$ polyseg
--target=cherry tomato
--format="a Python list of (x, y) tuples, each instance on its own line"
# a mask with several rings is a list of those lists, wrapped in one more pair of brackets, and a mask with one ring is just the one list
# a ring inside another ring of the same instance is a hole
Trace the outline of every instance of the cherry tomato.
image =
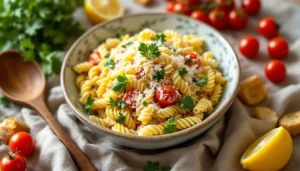
[(226, 28), (227, 23), (226, 16), (225, 12), (218, 9), (215, 9), (213, 10), (209, 13), (209, 17), (211, 25), (216, 28), (218, 29), (222, 29)]
[(101, 59), (101, 57), (100, 53), (96, 51), (97, 52), (93, 52), (93, 53), (89, 55), (88, 60), (88, 61), (94, 65), (98, 65)]
[(200, 65), (199, 60), (199, 59), (198, 55), (195, 53), (190, 53), (184, 56), (186, 57), (185, 61), (185, 64), (189, 66), (191, 66), (197, 64), (199, 68)]
[(175, 6), (176, 2), (171, 2), (169, 3), (168, 3), (166, 7), (166, 11), (169, 13), (174, 13), (174, 4)]
[(261, 20), (260, 21), (258, 25), (258, 29), (257, 27), (259, 33), (265, 37), (269, 39), (276, 37), (278, 34), (279, 29), (280, 25), (277, 23), (276, 22), (273, 18), (269, 17), (266, 17)]
[(255, 15), (259, 12), (261, 7), (261, 3), (260, 0), (243, 0), (242, 2), (242, 6), (248, 14), (248, 15), (252, 16), (250, 15)]
[(268, 44), (268, 51), (270, 56), (275, 59), (279, 59), (280, 60), (284, 58), (288, 55), (289, 51), (289, 46), (287, 42), (284, 38), (280, 37), (276, 37), (276, 38), (271, 39)]
[(251, 36), (245, 36), (244, 38), (239, 41), (239, 49), (242, 54), (246, 57), (250, 59), (251, 59), (255, 58), (258, 53), (259, 49), (259, 43), (257, 39), (255, 37)]
[(240, 29), (241, 29), (245, 28), (248, 22), (248, 16), (246, 12), (242, 9), (235, 9), (231, 11), (228, 16), (229, 19), (228, 22), (231, 28), (239, 30)]
[(11, 151), (15, 153), (17, 153), (23, 156), (27, 156), (31, 154), (34, 150), (35, 148), (35, 144), (33, 139), (31, 135), (26, 132), (19, 132), (15, 134), (11, 137), (11, 138), (9, 142), (9, 146)]
[(281, 61), (277, 60), (271, 60), (265, 67), (265, 74), (269, 80), (276, 83), (281, 82), (285, 79), (286, 75), (286, 68), (284, 64)]
[(5, 155), (1, 161), (0, 166), (0, 170), (3, 171), (25, 171), (26, 167), (26, 162), (24, 158), (20, 154), (16, 154), (8, 153), (9, 154)]
[(234, 0), (217, 0), (215, 1), (219, 4), (218, 5), (219, 10), (226, 12), (224, 13), (229, 13), (235, 6)]
[(155, 98), (157, 102), (158, 102), (160, 106), (164, 107), (172, 105), (177, 103), (178, 99), (178, 94), (177, 96), (176, 90), (173, 85), (167, 84), (163, 84), (165, 85), (162, 85), (155, 90)]
[(204, 12), (200, 10), (196, 10), (191, 13), (191, 17), (197, 20), (207, 23), (209, 23), (209, 19), (207, 14)]
[(122, 102), (123, 100), (127, 105), (127, 107), (133, 110), (137, 109), (136, 108), (136, 102), (135, 97), (137, 94), (136, 90), (132, 89), (128, 89), (130, 90), (127, 90), (122, 98)]
[(178, 13), (186, 13), (188, 10), (189, 12), (188, 5), (184, 2), (176, 2), (173, 7), (173, 12)]

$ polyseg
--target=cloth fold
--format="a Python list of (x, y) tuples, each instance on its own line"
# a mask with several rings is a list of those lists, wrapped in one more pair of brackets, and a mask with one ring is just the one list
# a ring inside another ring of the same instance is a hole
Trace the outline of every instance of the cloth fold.
[[(142, 170), (147, 161), (159, 161), (161, 166), (168, 166), (172, 167), (172, 171), (179, 171), (183, 170), (192, 171), (208, 171), (212, 170), (221, 171), (243, 171), (239, 161), (244, 151), (258, 138), (275, 127), (271, 122), (258, 120), (251, 117), (252, 108), (245, 105), (237, 98), (232, 106), (222, 118), (210, 129), (205, 133), (185, 143), (165, 149), (157, 150), (138, 150), (119, 146), (105, 139), (96, 135), (88, 128), (78, 120), (65, 102), (61, 88), (59, 84), (59, 76), (49, 77), (47, 86), (48, 90), (48, 107), (67, 132), (91, 160), (99, 170), (108, 171), (135, 171)], [(249, 25), (244, 31), (223, 31), (222, 33), (232, 44), (238, 53), (237, 44), (241, 36), (252, 35), (259, 37), (260, 47), (260, 52), (256, 59), (250, 61), (239, 54), (242, 69), (242, 80), (249, 76), (256, 74), (264, 79), (269, 96), (261, 105), (272, 108), (280, 116), (284, 113), (300, 110), (298, 103), (300, 99), (300, 72), (299, 68), (300, 64), (299, 58), (300, 50), (300, 7), (295, 3), (288, 3), (282, 0), (264, 0), (262, 3), (263, 9), (258, 16), (249, 18)], [(14, 116), (23, 119), (30, 125), (31, 131), (36, 143), (36, 148), (34, 153), (26, 159), (27, 163), (27, 171), (75, 171), (77, 170), (71, 157), (66, 148), (53, 133), (42, 118), (33, 111), (11, 103), (9, 108), (0, 107), (0, 122), (5, 118)], [(266, 16), (273, 16), (281, 25), (280, 35), (286, 38), (290, 44), (290, 55), (283, 62), (286, 64), (288, 76), (284, 82), (280, 84), (273, 84), (266, 79), (264, 75), (264, 67), (267, 62), (271, 60), (267, 52), (267, 40), (256, 33), (256, 26), (260, 18)], [(139, 6), (128, 0), (122, 0), (129, 13), (148, 12), (163, 12), (165, 7), (165, 1), (156, 1), (156, 5), (149, 8)], [(292, 157), (289, 162), (282, 171), (295, 171), (300, 169), (300, 136), (293, 138), (293, 152)], [(84, 11), (80, 9), (73, 15), (88, 29), (87, 20), (84, 16)], [(6, 144), (0, 144), (0, 157), (4, 155), (9, 150)]]

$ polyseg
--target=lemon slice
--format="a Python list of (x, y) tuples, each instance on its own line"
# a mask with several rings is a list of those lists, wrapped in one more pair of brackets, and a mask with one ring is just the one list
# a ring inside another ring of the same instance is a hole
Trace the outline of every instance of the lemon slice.
[(85, 0), (84, 7), (86, 14), (93, 24), (95, 24), (108, 20), (110, 20), (123, 15), (124, 13), (124, 8), (122, 4), (121, 4), (119, 0)]
[(261, 137), (252, 144), (245, 152), (242, 157), (240, 161), (244, 169), (255, 171), (277, 171), (286, 165), (290, 158), (292, 153), (292, 139), (290, 135), (287, 130), (282, 127), (280, 127), (272, 130)]

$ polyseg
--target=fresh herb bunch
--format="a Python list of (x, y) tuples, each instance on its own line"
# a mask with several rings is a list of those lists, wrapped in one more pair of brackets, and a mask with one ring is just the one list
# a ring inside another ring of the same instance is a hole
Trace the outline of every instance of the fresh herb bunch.
[(37, 0), (33, 1), (15, 0), (6, 0), (0, 2), (0, 51), (11, 49), (16, 49), (21, 51), (25, 61), (32, 61), (36, 60), (40, 63), (45, 75), (59, 74), (61, 66), (60, 57), (64, 49), (68, 39), (71, 37), (79, 36), (82, 32), (77, 22), (72, 18), (72, 14), (76, 7), (83, 4), (83, 0), (61, 0), (57, 1), (51, 0)]

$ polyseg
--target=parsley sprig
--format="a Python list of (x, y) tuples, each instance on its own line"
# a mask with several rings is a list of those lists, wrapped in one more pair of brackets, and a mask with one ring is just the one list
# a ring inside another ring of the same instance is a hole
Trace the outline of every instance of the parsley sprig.
[(149, 45), (148, 45), (144, 43), (140, 43), (140, 44), (138, 49), (142, 56), (147, 57), (145, 58), (150, 59), (155, 58), (161, 55), (161, 51), (160, 53), (159, 49), (155, 43), (153, 43)]
[(107, 68), (113, 69), (115, 65), (115, 63), (112, 59), (108, 59), (104, 62), (104, 66), (109, 67)]
[(183, 67), (179, 69), (179, 74), (182, 76), (188, 73), (188, 71), (186, 67)]
[(196, 82), (196, 84), (197, 86), (202, 87), (206, 85), (207, 83), (207, 78), (208, 80), (207, 75), (206, 75), (201, 79)]
[(124, 91), (128, 82), (129, 82), (127, 77), (124, 75), (125, 76), (119, 75), (117, 77), (117, 82), (115, 82), (112, 88), (113, 91), (119, 92)]
[(145, 105), (145, 108), (148, 104), (147, 101), (143, 101), (142, 103), (144, 107)]
[(167, 134), (171, 133), (176, 132), (176, 119), (174, 117), (170, 117), (172, 118), (169, 118), (166, 125), (164, 129), (164, 134)]
[(110, 104), (108, 105), (112, 106), (116, 106), (120, 108), (124, 108), (128, 105), (123, 101), (119, 101), (117, 100), (115, 101), (114, 99), (110, 98)]
[(110, 53), (108, 53), (103, 57), (105, 58), (109, 58), (110, 57)]
[(6, 108), (8, 108), (9, 107), (10, 101), (7, 97), (3, 96), (1, 97), (0, 98), (0, 105), (1, 103), (3, 107), (4, 106)]
[(117, 35), (116, 33), (116, 38), (121, 39), (122, 39), (122, 37), (126, 34), (122, 33), (118, 33)]
[(165, 70), (163, 69), (161, 70), (157, 70), (156, 69), (155, 74), (153, 78), (153, 79), (159, 81), (159, 80), (164, 78), (165, 72)]
[(122, 124), (124, 121), (126, 116), (124, 115), (120, 112), (119, 111), (119, 115), (117, 119), (116, 118), (116, 123), (118, 123)]
[(84, 108), (88, 114), (88, 115), (92, 115), (93, 113), (92, 107), (94, 103), (94, 99), (90, 97), (88, 97), (88, 98), (85, 104), (84, 103)]
[(170, 171), (171, 169), (172, 168), (168, 166), (162, 167), (160, 169), (160, 163), (156, 161), (155, 162), (147, 161), (147, 164), (145, 165), (143, 170), (146, 171)]
[(129, 42), (121, 46), (124, 48), (128, 48), (126, 47), (130, 46), (134, 44), (133, 42)]
[(185, 109), (192, 110), (194, 107), (194, 102), (192, 98), (190, 97), (192, 96), (184, 96), (179, 102), (179, 106), (181, 109)]
[(166, 36), (162, 33), (161, 34), (157, 34), (155, 38), (155, 42), (156, 41), (158, 46), (163, 45), (166, 40)]

